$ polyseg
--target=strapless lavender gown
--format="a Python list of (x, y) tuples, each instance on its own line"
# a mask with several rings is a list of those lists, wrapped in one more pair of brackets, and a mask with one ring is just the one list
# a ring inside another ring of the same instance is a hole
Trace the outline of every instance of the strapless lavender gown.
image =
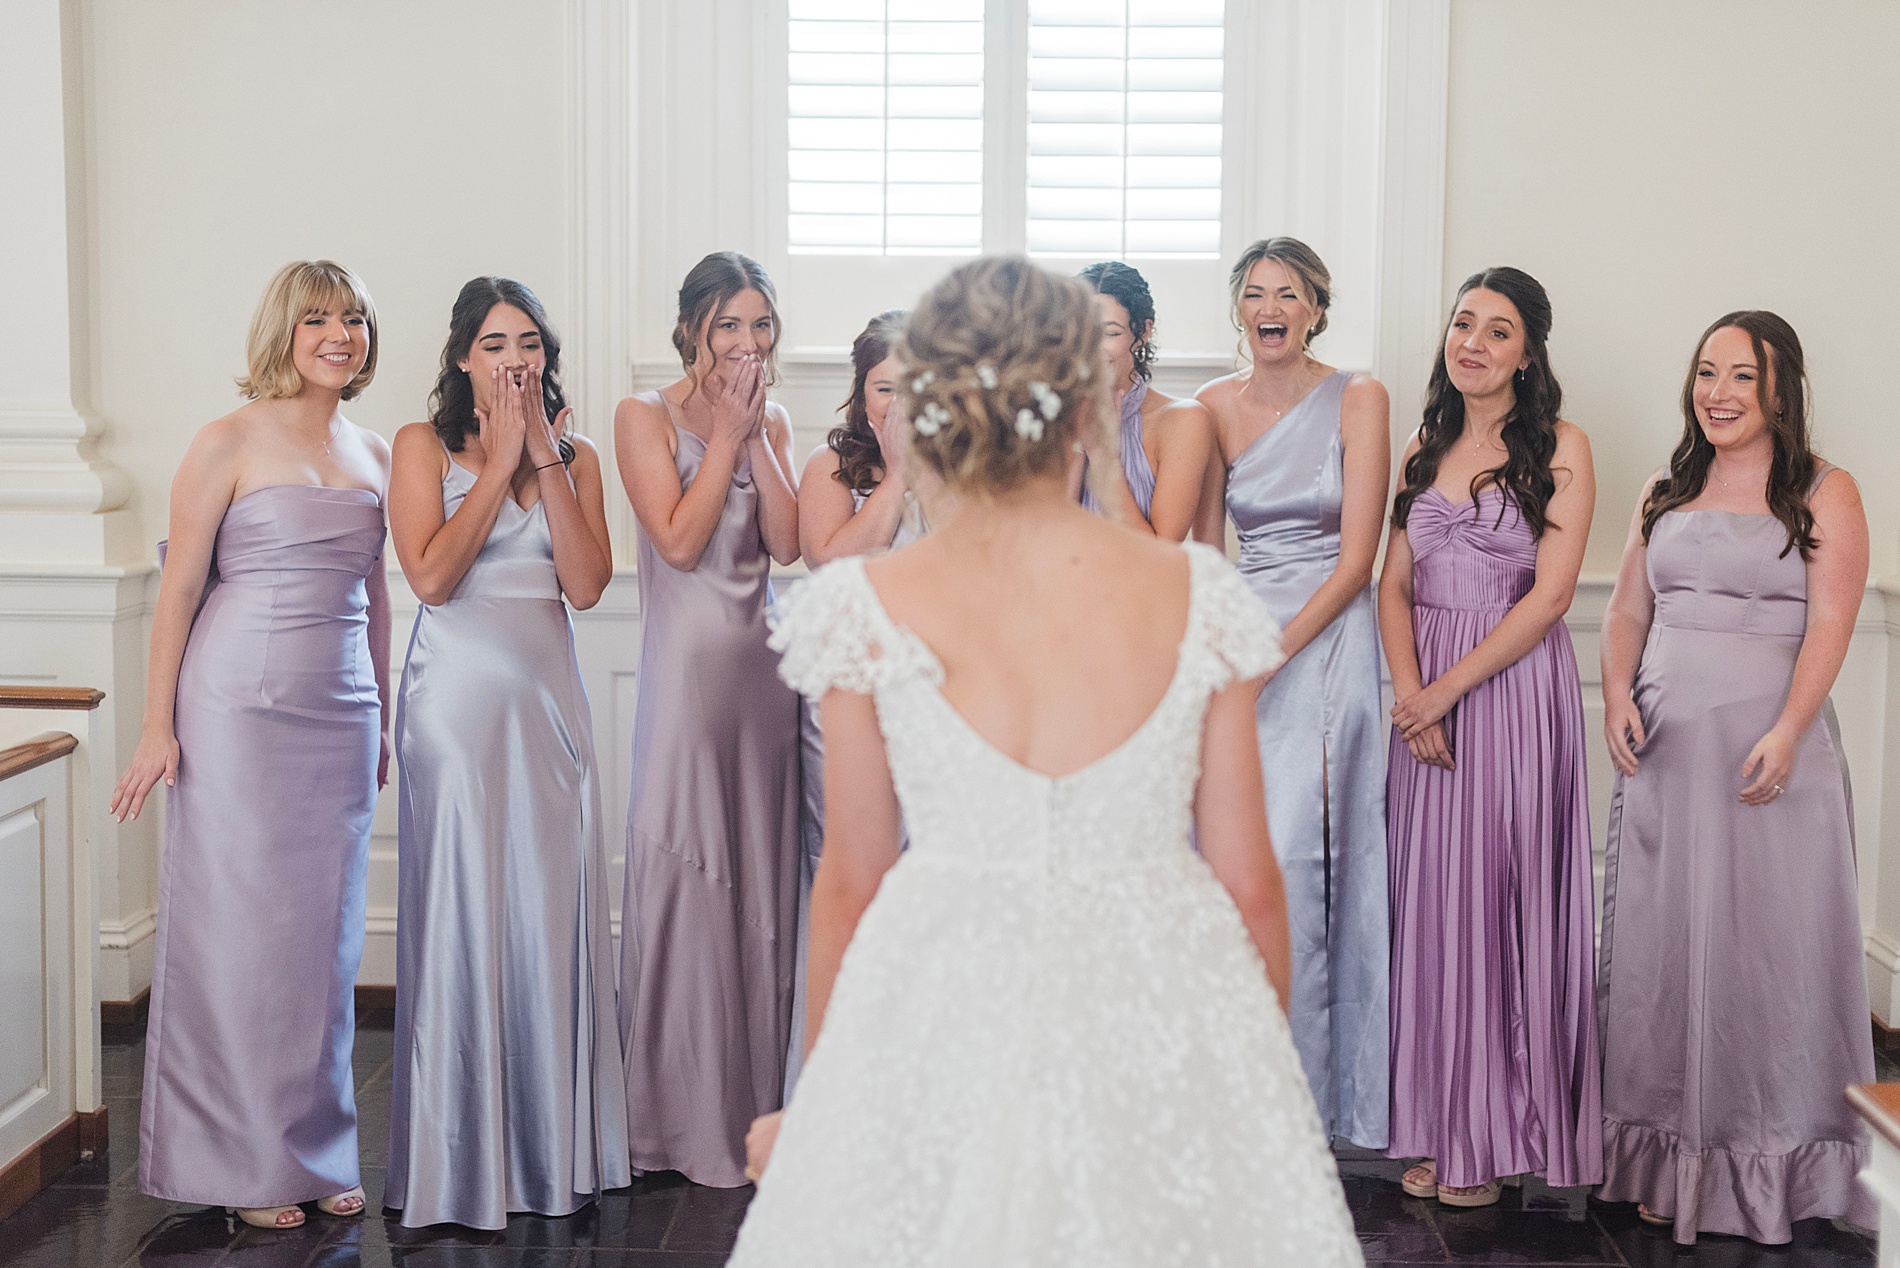
[[(634, 731), (621, 956), (620, 1004), (633, 1167), (642, 1170), (678, 1170), (701, 1185), (744, 1186), (744, 1136), (753, 1118), (780, 1107), (790, 1024), (799, 891), (797, 702), (776, 674), (778, 657), (766, 647), (770, 560), (760, 538), (757, 486), (743, 457), (729, 482), (721, 518), (695, 570), (683, 572), (667, 565), (642, 531), (637, 540), (642, 640)], [(695, 479), (706, 452), (703, 440), (679, 427), (676, 466), (684, 488)]]
[[(1292, 987), (1287, 1013), (1326, 1132), (1373, 1149), (1386, 1144), (1388, 1097), (1387, 989), (1389, 949), (1380, 654), (1372, 595), (1368, 588), (1270, 680), (1257, 701), (1257, 731), (1273, 843), (1285, 879), (1292, 957)], [(1340, 407), (1351, 374), (1341, 371), (1319, 385), (1238, 456), (1228, 472), (1226, 503), (1238, 531), (1241, 575), (1284, 627), (1338, 566), (1344, 479)]]
[[(483, 549), (446, 602), (417, 612), (398, 701), (395, 740), (400, 767), (397, 1013), (385, 1206), (399, 1208), (408, 1227), (450, 1222), (476, 1228), (502, 1229), (511, 1211), (563, 1216), (630, 1181), (624, 1079), (617, 1019), (607, 873), (591, 715), (555, 570), (547, 514), (540, 502), (527, 512), (506, 496)], [(454, 515), (476, 478), (452, 459), (442, 487), (444, 516)]]
[(178, 680), (174, 723), (181, 754), (176, 783), (168, 792), (140, 1133), (140, 1189), (173, 1201), (263, 1208), (339, 1194), (360, 1182), (352, 1073), (353, 991), (363, 947), (368, 843), (376, 791), (380, 709), (367, 635), (366, 577), (381, 559), (385, 522), (377, 494), (365, 490), (278, 485), (232, 502), (215, 537), (216, 583), (193, 621)]
[[(1457, 768), (1450, 772), (1418, 763), (1395, 730), (1391, 734), (1387, 793), (1392, 894), (1391, 1157), (1435, 1157), (1440, 1185), (1463, 1187), (1530, 1172), (1557, 1186), (1595, 1185), (1603, 1177), (1598, 1050), (1594, 1014), (1594, 907), (1579, 677), (1567, 627), (1559, 620), (1531, 652), (1465, 694), (1445, 721)], [(1430, 488), (1411, 507), (1406, 533), (1414, 556), (1414, 629), (1422, 677), (1429, 684), (1479, 645), (1535, 580), (1537, 539), (1495, 486), (1456, 506)]]
[(1878, 1210), (1855, 1174), (1869, 1162), (1867, 1135), (1841, 1094), (1849, 1084), (1874, 1082), (1847, 771), (1831, 702), (1802, 739), (1785, 793), (1764, 807), (1739, 805), (1742, 761), (1780, 716), (1807, 627), (1807, 568), (1775, 516), (1698, 511), (1665, 513), (1655, 525), (1646, 558), (1656, 608), (1633, 692), (1647, 732), (1636, 776), (1618, 779), (1611, 810), (1602, 938), (1601, 1010), (1604, 1069), (1604, 1198), (1641, 1202), (1674, 1219), (1675, 1240), (1690, 1244), (1701, 1230), (1785, 1244), (1796, 1219), (1839, 1216), (1873, 1228)]

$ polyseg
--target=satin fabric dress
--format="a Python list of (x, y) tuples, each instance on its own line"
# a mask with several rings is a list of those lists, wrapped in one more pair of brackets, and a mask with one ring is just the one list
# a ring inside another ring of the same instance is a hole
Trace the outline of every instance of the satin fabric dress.
[[(789, 1101), (803, 1065), (807, 989), (806, 962), (809, 939), (809, 903), (812, 884), (822, 853), (824, 824), (823, 739), (816, 698), (800, 697), (800, 774), (801, 796), (799, 831), (801, 850), (801, 865), (795, 985), (786, 1070), (784, 1098)], [(889, 547), (894, 550), (923, 536), (926, 528), (918, 503), (907, 492), (907, 504)], [(861, 510), (869, 495), (851, 490), (854, 513)]]
[(353, 1076), (353, 991), (363, 948), (368, 848), (379, 750), (380, 704), (368, 636), (366, 577), (381, 561), (385, 522), (378, 494), (360, 489), (275, 485), (232, 502), (216, 534), (214, 584), (191, 625), (178, 679), (174, 723), (180, 754), (176, 783), (168, 791), (138, 1153), (140, 1189), (172, 1201), (259, 1208), (289, 1205), (345, 1192), (360, 1182)]
[[(758, 493), (748, 459), (742, 456), (730, 480), (720, 520), (695, 569), (686, 573), (668, 565), (642, 531), (637, 543), (643, 645), (639, 662), (623, 915), (620, 1003), (633, 1166), (639, 1170), (678, 1170), (698, 1183), (726, 1188), (744, 1185), (744, 1134), (754, 1118), (781, 1106), (794, 979), (800, 866), (797, 702), (776, 674), (777, 656), (766, 646), (770, 561), (760, 536)], [(705, 455), (705, 442), (679, 426), (676, 465), (683, 487), (691, 487)]]
[[(1151, 507), (1156, 485), (1156, 477), (1143, 446), (1143, 430), (1141, 409), (1149, 390), (1148, 382), (1138, 381), (1123, 397), (1120, 408), (1119, 433), (1119, 449), (1122, 468), (1130, 490), (1144, 517), (1151, 516)], [(1103, 508), (1085, 483), (1081, 498), (1082, 505), (1099, 515)]]
[(1787, 1243), (1794, 1219), (1840, 1216), (1871, 1229), (1878, 1211), (1855, 1175), (1870, 1159), (1866, 1132), (1841, 1094), (1848, 1084), (1874, 1082), (1847, 771), (1831, 701), (1801, 740), (1785, 792), (1764, 807), (1739, 804), (1744, 759), (1780, 717), (1807, 626), (1807, 568), (1776, 516), (1677, 510), (1658, 519), (1646, 555), (1655, 609), (1633, 693), (1646, 730), (1636, 775), (1617, 781), (1610, 822), (1602, 939), (1601, 1011), (1604, 1069), (1605, 1198), (1642, 1202), (1675, 1220), (1675, 1240), (1690, 1244), (1701, 1230)]
[[(1559, 620), (1532, 651), (1467, 692), (1445, 719), (1455, 770), (1421, 765), (1394, 728), (1391, 735), (1388, 786), (1392, 888), (1392, 1157), (1434, 1157), (1439, 1184), (1463, 1188), (1530, 1172), (1559, 1187), (1597, 1184), (1603, 1175), (1598, 1045), (1594, 1014), (1594, 903), (1581, 696), (1575, 655), (1566, 625)], [(1478, 645), (1534, 583), (1538, 542), (1506, 496), (1490, 485), (1473, 501), (1454, 503), (1429, 488), (1411, 506), (1406, 529), (1413, 556), (1414, 628), (1422, 679), (1433, 682)]]
[[(607, 871), (591, 715), (556, 574), (546, 511), (504, 498), (487, 542), (444, 604), (420, 607), (412, 633), (397, 706), (396, 749), (400, 765), (397, 1008), (385, 1206), (400, 1209), (409, 1228), (445, 1222), (486, 1229), (503, 1228), (511, 1211), (563, 1216), (630, 1181), (624, 1077), (618, 1028)], [(444, 518), (457, 511), (476, 478), (451, 458), (442, 488)]]
[[(1294, 1037), (1327, 1133), (1373, 1149), (1386, 1144), (1388, 1097), (1388, 913), (1381, 665), (1373, 597), (1369, 587), (1273, 677), (1257, 701), (1257, 727), (1271, 833), (1286, 885), (1293, 972), (1289, 1011)], [(1340, 408), (1350, 374), (1341, 370), (1320, 384), (1240, 454), (1228, 471), (1226, 501), (1238, 535), (1241, 575), (1284, 627), (1338, 566), (1344, 485)]]

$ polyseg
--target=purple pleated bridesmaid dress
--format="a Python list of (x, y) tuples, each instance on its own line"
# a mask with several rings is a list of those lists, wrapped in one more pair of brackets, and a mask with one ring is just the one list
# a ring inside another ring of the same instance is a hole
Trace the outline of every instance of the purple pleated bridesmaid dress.
[[(1557, 1186), (1593, 1185), (1602, 1179), (1599, 1062), (1594, 1012), (1593, 898), (1580, 687), (1572, 643), (1562, 621), (1531, 652), (1466, 694), (1445, 720), (1456, 769), (1450, 772), (1418, 763), (1395, 730), (1391, 737), (1387, 789), (1392, 916), (1390, 1157), (1434, 1157), (1441, 1186), (1467, 1187), (1530, 1172)], [(1414, 555), (1414, 627), (1422, 677), (1429, 684), (1476, 647), (1532, 587), (1538, 543), (1508, 497), (1491, 485), (1473, 502), (1452, 503), (1430, 488), (1411, 505), (1406, 532)]]
[[(758, 491), (748, 461), (742, 457), (731, 478), (720, 520), (695, 569), (683, 572), (664, 562), (643, 531), (636, 541), (642, 630), (627, 843), (619, 1006), (624, 1049), (632, 1165), (637, 1170), (678, 1170), (697, 1183), (721, 1187), (745, 1185), (743, 1139), (752, 1119), (780, 1107), (791, 1019), (800, 876), (798, 698), (777, 677), (778, 656), (767, 647), (770, 560), (760, 537)], [(676, 466), (684, 487), (697, 478), (706, 442), (679, 426)]]
[(369, 646), (365, 578), (381, 559), (385, 519), (375, 492), (314, 486), (275, 486), (233, 501), (215, 537), (216, 577), (190, 631), (177, 686), (174, 724), (181, 755), (175, 786), (168, 791), (140, 1135), (139, 1186), (148, 1195), (178, 1201), (267, 1209), (339, 1194), (360, 1183), (352, 1076), (353, 990), (363, 948), (368, 841), (375, 798), (380, 710)]
[(1872, 1228), (1878, 1209), (1855, 1176), (1869, 1161), (1867, 1135), (1841, 1094), (1849, 1084), (1874, 1081), (1847, 771), (1831, 702), (1802, 739), (1785, 793), (1764, 807), (1739, 805), (1742, 762), (1781, 714), (1807, 626), (1807, 567), (1777, 517), (1704, 510), (1664, 514), (1654, 527), (1646, 558), (1655, 611), (1633, 692), (1647, 732), (1636, 776), (1617, 780), (1610, 821), (1602, 945), (1605, 1199), (1639, 1201), (1675, 1220), (1675, 1240), (1691, 1244), (1700, 1230), (1788, 1243), (1795, 1219), (1840, 1216)]

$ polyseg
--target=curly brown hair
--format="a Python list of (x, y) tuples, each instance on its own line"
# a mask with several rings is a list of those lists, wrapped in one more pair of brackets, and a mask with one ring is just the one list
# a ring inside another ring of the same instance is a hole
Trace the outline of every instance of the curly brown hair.
[(909, 319), (896, 353), (906, 366), (903, 392), (911, 421), (911, 449), (952, 488), (1000, 491), (1064, 468), (1077, 442), (1087, 437), (1112, 454), (1116, 436), (1108, 416), (1109, 378), (1101, 350), (1101, 329), (1089, 286), (1077, 279), (1058, 277), (1020, 257), (987, 257), (956, 268), (922, 297)]
[(868, 495), (881, 481), (886, 465), (876, 433), (869, 422), (866, 398), (868, 377), (872, 369), (887, 359), (900, 337), (907, 312), (895, 308), (874, 316), (852, 344), (853, 384), (849, 398), (839, 407), (846, 419), (828, 434), (827, 443), (840, 459), (834, 477), (854, 493)]

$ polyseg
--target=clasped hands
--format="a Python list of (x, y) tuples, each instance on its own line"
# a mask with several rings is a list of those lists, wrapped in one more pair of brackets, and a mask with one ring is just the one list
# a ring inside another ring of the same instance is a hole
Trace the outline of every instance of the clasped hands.
[(1451, 747), (1443, 725), (1443, 718), (1459, 700), (1459, 693), (1452, 690), (1440, 679), (1413, 692), (1397, 702), (1391, 711), (1392, 722), (1418, 762), (1450, 771), (1455, 768)]
[(756, 355), (748, 354), (738, 360), (737, 368), (723, 367), (723, 374), (717, 382), (711, 397), (714, 436), (725, 440), (737, 448), (762, 435), (767, 400), (763, 360)]

